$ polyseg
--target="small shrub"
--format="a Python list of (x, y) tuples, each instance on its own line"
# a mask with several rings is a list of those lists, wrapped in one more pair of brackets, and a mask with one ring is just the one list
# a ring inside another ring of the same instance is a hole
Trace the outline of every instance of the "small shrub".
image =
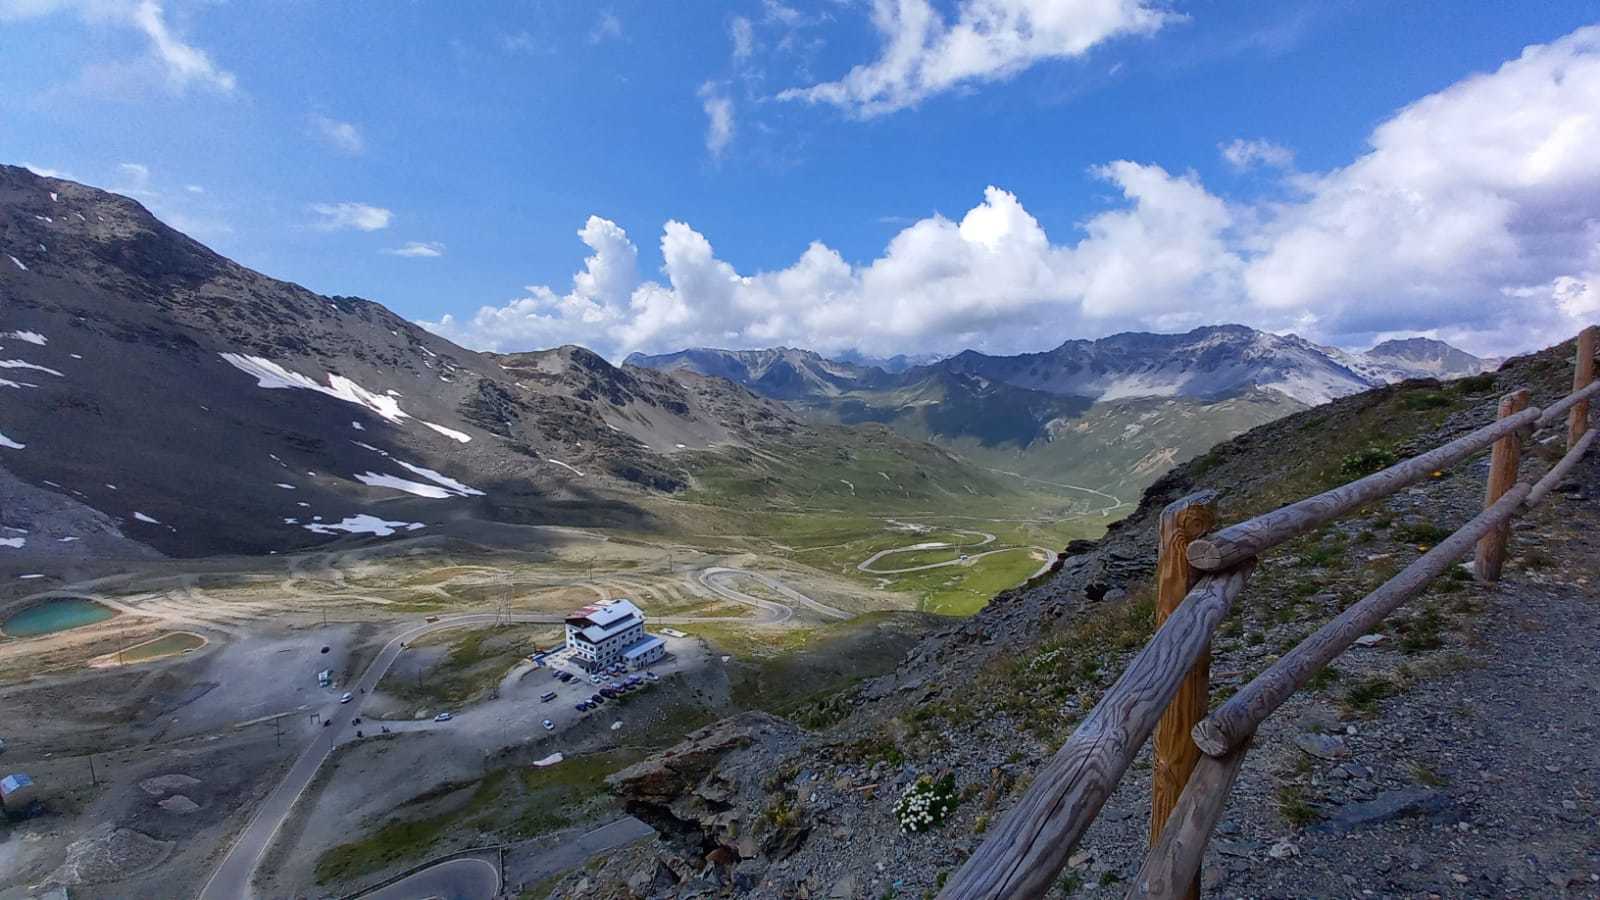
[(1393, 465), (1399, 460), (1391, 449), (1377, 446), (1369, 446), (1344, 457), (1340, 468), (1341, 474), (1351, 477), (1360, 477), (1374, 473)]
[(895, 805), (895, 817), (905, 833), (920, 833), (943, 823), (956, 806), (957, 796), (953, 775), (946, 775), (936, 781), (928, 776), (919, 777), (902, 795)]
[(1456, 381), (1455, 386), (1460, 393), (1469, 395), (1485, 393), (1495, 388), (1495, 376), (1489, 372), (1463, 378)]
[(1064, 874), (1058, 879), (1057, 886), (1065, 896), (1070, 896), (1078, 891), (1083, 886), (1083, 877), (1081, 873), (1075, 871), (1071, 871)]

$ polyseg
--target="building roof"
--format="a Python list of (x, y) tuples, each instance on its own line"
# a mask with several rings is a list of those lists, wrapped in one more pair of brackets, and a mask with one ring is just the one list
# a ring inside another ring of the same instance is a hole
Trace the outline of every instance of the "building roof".
[(630, 619), (644, 620), (644, 614), (632, 601), (625, 599), (616, 599), (601, 602), (581, 608), (568, 616), (565, 620), (567, 624), (580, 627), (595, 626), (608, 630), (613, 630), (617, 623)]
[(31, 786), (33, 780), (25, 773), (15, 773), (0, 779), (0, 795), (9, 794), (18, 790)]
[(651, 650), (665, 645), (663, 640), (660, 636), (646, 634), (642, 639), (632, 644), (623, 651), (623, 658), (632, 659), (642, 655)]

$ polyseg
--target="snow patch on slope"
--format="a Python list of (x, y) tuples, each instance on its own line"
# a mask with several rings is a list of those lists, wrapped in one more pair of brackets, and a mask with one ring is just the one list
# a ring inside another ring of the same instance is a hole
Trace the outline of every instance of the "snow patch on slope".
[(470, 443), (471, 437), (465, 433), (430, 422), (423, 421), (422, 424), (435, 431), (445, 436), (461, 443)]
[(1, 337), (15, 339), (42, 346), (48, 343), (48, 338), (36, 332), (19, 330), (6, 333), (0, 336)]
[(456, 495), (444, 487), (420, 483), (388, 474), (368, 471), (354, 476), (356, 480), (369, 486), (394, 488), (418, 496), (431, 499), (446, 499)]
[(264, 358), (232, 353), (221, 353), (221, 357), (236, 368), (257, 379), (259, 387), (267, 389), (297, 389), (312, 390), (343, 401), (365, 407), (390, 421), (398, 423), (401, 419), (410, 418), (389, 395), (372, 393), (347, 377), (331, 373), (327, 374), (328, 385), (322, 385), (310, 378)]
[(400, 529), (412, 531), (426, 527), (421, 523), (410, 523), (399, 521), (387, 521), (378, 517), (366, 514), (347, 517), (338, 523), (308, 524), (301, 526), (314, 533), (331, 535), (340, 532), (355, 534), (371, 534), (377, 536), (390, 536)]

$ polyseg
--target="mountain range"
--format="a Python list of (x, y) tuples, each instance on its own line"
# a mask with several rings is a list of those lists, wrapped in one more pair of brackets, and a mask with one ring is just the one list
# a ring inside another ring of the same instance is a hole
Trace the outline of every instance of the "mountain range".
[(365, 299), (325, 296), (240, 266), (165, 225), (132, 199), (6, 165), (0, 168), (0, 532), (5, 562), (42, 554), (57, 559), (268, 553), (304, 548), (344, 537), (416, 531), (529, 540), (519, 526), (550, 524), (655, 529), (659, 497), (781, 505), (815, 494), (818, 470), (859, 485), (849, 496), (883, 510), (954, 495), (996, 497), (1015, 489), (942, 449), (878, 428), (849, 428), (810, 420), (725, 378), (613, 365), (582, 347), (496, 355), (466, 350)]
[(1411, 378), (1452, 378), (1477, 374), (1498, 365), (1436, 340), (1421, 338), (1387, 341), (1361, 353), (1320, 346), (1295, 335), (1276, 335), (1237, 324), (1201, 327), (1184, 334), (1123, 333), (1096, 340), (1070, 340), (1049, 351), (1005, 357), (973, 351), (895, 370), (792, 348), (753, 350), (692, 349), (660, 355), (631, 354), (627, 364), (671, 373), (691, 372), (730, 379), (768, 398), (783, 401), (812, 420), (850, 423), (881, 422), (910, 437), (937, 442), (984, 466), (1041, 480), (1056, 480), (1117, 490), (1144, 487), (1165, 469), (1250, 428), (1291, 412), (1384, 384)]

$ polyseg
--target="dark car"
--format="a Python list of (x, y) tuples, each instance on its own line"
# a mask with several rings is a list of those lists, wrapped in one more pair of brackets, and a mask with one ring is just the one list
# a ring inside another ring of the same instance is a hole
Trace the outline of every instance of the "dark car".
[(586, 711), (589, 707), (587, 702), (581, 702), (575, 705), (575, 709), (579, 711)]
[(605, 699), (602, 695), (597, 693), (591, 696), (590, 702), (596, 705), (603, 703)]

